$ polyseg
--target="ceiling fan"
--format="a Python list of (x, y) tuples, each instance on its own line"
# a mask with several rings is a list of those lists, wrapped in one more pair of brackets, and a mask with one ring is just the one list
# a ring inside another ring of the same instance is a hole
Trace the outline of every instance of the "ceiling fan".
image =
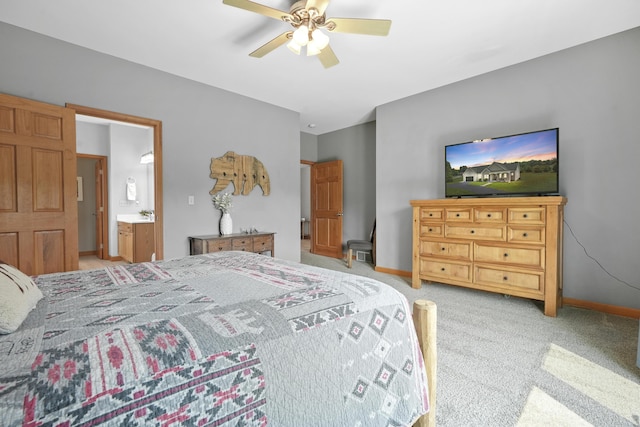
[(223, 0), (223, 4), (243, 9), (292, 24), (294, 30), (286, 31), (249, 54), (259, 59), (285, 43), (290, 50), (299, 55), (303, 47), (306, 47), (307, 57), (317, 55), (324, 67), (328, 68), (338, 64), (339, 60), (329, 45), (329, 38), (322, 30), (339, 33), (347, 33), (384, 36), (388, 34), (391, 24), (390, 20), (350, 18), (326, 18), (325, 12), (330, 0), (304, 0), (296, 1), (287, 12), (266, 6), (247, 0)]

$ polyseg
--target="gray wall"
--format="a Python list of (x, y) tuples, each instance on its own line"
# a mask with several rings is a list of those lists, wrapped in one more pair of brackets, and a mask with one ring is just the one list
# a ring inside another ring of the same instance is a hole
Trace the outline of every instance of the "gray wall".
[(318, 161), (343, 160), (343, 177), (344, 181), (343, 192), (344, 207), (343, 238), (344, 243), (351, 239), (368, 239), (376, 214), (376, 122), (371, 122), (324, 134), (318, 137)]
[[(213, 209), (208, 192), (216, 182), (208, 177), (210, 158), (220, 156), (230, 149), (241, 154), (253, 155), (263, 162), (270, 176), (272, 194), (266, 198), (258, 187), (248, 196), (235, 196), (233, 212), (234, 231), (251, 226), (276, 232), (275, 252), (278, 257), (294, 260), (300, 260), (299, 230), (300, 210), (300, 137), (298, 113), (178, 77), (44, 36), (0, 22), (0, 56), (2, 60), (0, 76), (0, 92), (58, 105), (71, 103), (160, 120), (163, 124), (164, 184), (164, 216), (165, 259), (188, 254), (188, 235), (217, 234), (220, 212)], [(189, 195), (195, 196), (195, 205), (187, 205)]]
[[(560, 192), (569, 199), (565, 210), (564, 245), (564, 297), (640, 309), (640, 221), (640, 200), (638, 196), (638, 162), (640, 158), (640, 27), (626, 32), (380, 106), (377, 110), (377, 167), (378, 265), (388, 268), (411, 271), (411, 211), (409, 199), (444, 198), (444, 145), (476, 139), (555, 127), (560, 127)], [(587, 255), (576, 237), (590, 255), (611, 273), (612, 277)]]
[(314, 162), (317, 161), (318, 155), (318, 136), (302, 132), (300, 134), (300, 159)]

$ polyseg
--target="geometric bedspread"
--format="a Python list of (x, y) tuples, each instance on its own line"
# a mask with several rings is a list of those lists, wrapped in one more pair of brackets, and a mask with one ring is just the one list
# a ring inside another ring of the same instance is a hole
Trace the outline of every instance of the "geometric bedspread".
[(426, 378), (409, 306), (404, 296), (392, 288), (373, 279), (318, 268), (246, 252), (222, 252), (151, 263), (131, 264), (95, 270), (51, 274), (34, 277), (44, 297), (17, 331), (9, 335), (0, 335), (0, 426), (122, 426), (406, 426), (428, 410)]

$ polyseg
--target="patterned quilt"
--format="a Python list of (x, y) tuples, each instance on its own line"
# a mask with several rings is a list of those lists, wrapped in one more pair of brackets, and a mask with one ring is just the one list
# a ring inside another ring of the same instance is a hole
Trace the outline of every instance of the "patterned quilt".
[(222, 252), (165, 261), (118, 266), (97, 270), (42, 275), (34, 278), (45, 296), (16, 333), (0, 336), (0, 425), (5, 426), (222, 426), (406, 426), (428, 410), (425, 373), (408, 303), (400, 293), (374, 279), (331, 271), (246, 252)]

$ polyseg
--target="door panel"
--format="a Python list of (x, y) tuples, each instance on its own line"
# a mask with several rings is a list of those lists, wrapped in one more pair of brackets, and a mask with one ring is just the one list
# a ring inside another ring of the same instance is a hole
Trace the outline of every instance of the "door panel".
[(16, 176), (16, 171), (15, 167), (16, 163), (16, 151), (14, 146), (6, 145), (0, 145), (0, 212), (15, 212), (17, 208), (16, 191), (17, 187)]
[[(62, 152), (48, 150), (32, 149), (32, 173), (33, 175), (32, 182), (34, 186), (34, 197), (33, 210), (36, 212), (59, 212), (63, 211), (64, 184), (63, 179), (63, 163)], [(74, 190), (72, 189), (65, 189), (68, 191)]]
[(75, 111), (71, 109), (0, 94), (0, 151), (2, 155), (0, 177), (0, 251), (0, 258), (15, 265), (27, 274), (41, 274), (62, 271), (77, 270), (78, 264), (76, 173)]
[(343, 258), (342, 239), (343, 203), (343, 165), (341, 160), (318, 163), (311, 165), (311, 226), (313, 231), (311, 235), (311, 253), (338, 258)]
[(64, 266), (65, 242), (63, 230), (56, 230), (52, 231), (38, 231), (34, 233), (35, 252), (35, 265), (36, 271), (42, 271), (51, 272), (64, 271)]

